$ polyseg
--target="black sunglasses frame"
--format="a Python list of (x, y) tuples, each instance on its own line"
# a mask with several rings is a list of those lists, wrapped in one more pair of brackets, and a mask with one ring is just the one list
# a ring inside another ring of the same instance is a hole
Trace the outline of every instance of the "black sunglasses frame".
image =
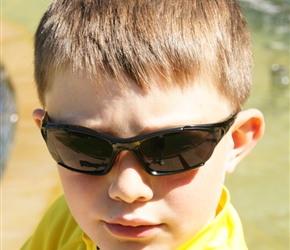
[[(52, 156), (57, 162), (57, 163), (63, 167), (73, 171), (85, 174), (101, 176), (107, 174), (113, 166), (116, 158), (119, 153), (124, 150), (131, 151), (139, 161), (143, 169), (149, 174), (155, 176), (162, 176), (180, 173), (192, 170), (200, 167), (204, 165), (206, 161), (210, 158), (215, 148), (223, 137), (228, 131), (234, 122), (237, 115), (236, 113), (226, 120), (222, 122), (210, 124), (190, 125), (162, 130), (157, 131), (129, 138), (119, 138), (97, 131), (84, 127), (76, 125), (64, 124), (56, 124), (49, 122), (49, 117), (47, 111), (42, 120), (40, 129), (42, 136), (45, 141)], [(205, 131), (215, 135), (214, 138), (216, 141), (210, 154), (209, 157), (202, 162), (193, 166), (184, 167), (183, 169), (171, 171), (157, 171), (150, 168), (150, 163), (146, 162), (143, 155), (139, 150), (139, 146), (143, 141), (157, 136), (184, 131), (189, 131)], [(104, 169), (100, 171), (89, 171), (72, 168), (59, 160), (55, 159), (49, 147), (47, 139), (47, 133), (51, 130), (57, 130), (61, 131), (82, 133), (90, 136), (97, 137), (110, 143), (112, 147), (112, 153), (109, 161)]]

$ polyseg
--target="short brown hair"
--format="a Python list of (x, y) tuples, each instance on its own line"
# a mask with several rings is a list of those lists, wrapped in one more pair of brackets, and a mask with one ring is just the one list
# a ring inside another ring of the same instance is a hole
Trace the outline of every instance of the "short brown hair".
[(168, 80), (168, 84), (177, 82), (179, 85), (189, 77), (197, 77), (205, 74), (215, 77), (219, 91), (230, 102), (234, 109), (239, 109), (248, 98), (252, 79), (252, 58), (249, 32), (245, 21), (238, 5), (234, 0), (106, 0), (55, 0), (44, 15), (40, 23), (35, 36), (35, 76), (39, 97), (43, 105), (45, 92), (51, 85), (52, 79), (56, 72), (67, 69), (84, 71), (94, 77), (103, 69), (109, 70), (111, 74), (119, 80), (120, 84), (125, 83), (125, 77), (131, 77), (141, 86), (150, 85), (149, 74), (153, 69)]

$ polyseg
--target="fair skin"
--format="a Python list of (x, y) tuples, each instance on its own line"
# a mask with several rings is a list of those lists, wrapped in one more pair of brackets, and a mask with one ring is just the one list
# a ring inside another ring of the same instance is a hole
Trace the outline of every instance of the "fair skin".
[[(227, 134), (217, 146), (212, 156), (202, 168), (179, 174), (157, 177), (151, 176), (144, 171), (133, 154), (127, 151), (121, 151), (111, 171), (106, 176), (92, 176), (73, 172), (58, 166), (60, 177), (67, 202), (72, 213), (77, 222), (86, 233), (102, 250), (125, 249), (175, 250), (189, 240), (214, 218), (216, 209), (221, 193), (226, 172), (232, 172), (236, 165), (253, 147), (263, 132), (263, 116), (258, 110), (247, 110), (239, 113), (235, 123)], [(186, 87), (182, 90), (178, 86), (162, 91), (153, 83), (150, 90), (143, 90), (132, 81), (128, 82), (129, 88), (124, 92), (114, 85), (114, 79), (107, 79), (109, 84), (105, 91), (101, 91), (93, 80), (76, 74), (72, 76), (64, 73), (56, 76), (51, 89), (46, 94), (46, 110), (54, 123), (67, 123), (80, 125), (124, 138), (163, 129), (182, 125), (214, 123), (227, 119), (232, 113), (230, 106), (215, 90), (200, 84), (196, 81), (193, 88)], [(33, 115), (38, 126), (44, 113), (44, 110), (36, 109)]]

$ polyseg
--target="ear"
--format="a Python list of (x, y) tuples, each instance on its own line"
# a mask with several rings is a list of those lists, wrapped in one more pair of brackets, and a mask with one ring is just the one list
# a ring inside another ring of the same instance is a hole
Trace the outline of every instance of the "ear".
[(232, 145), (231, 153), (229, 161), (227, 167), (227, 173), (233, 172), (237, 164), (249, 154), (252, 150), (258, 141), (260, 140), (264, 133), (265, 125), (263, 115), (259, 110), (254, 109), (251, 109), (240, 112), (238, 115), (231, 129)]
[(41, 109), (35, 109), (32, 114), (32, 116), (35, 122), (39, 129), (41, 122), (41, 121), (44, 115), (45, 115), (45, 111)]

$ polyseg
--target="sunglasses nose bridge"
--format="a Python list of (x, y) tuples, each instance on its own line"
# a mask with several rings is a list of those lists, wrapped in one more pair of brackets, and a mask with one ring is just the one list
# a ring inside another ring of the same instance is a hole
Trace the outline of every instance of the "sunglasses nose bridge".
[(114, 161), (119, 154), (121, 152), (125, 150), (131, 151), (139, 160), (139, 157), (135, 152), (138, 147), (139, 147), (140, 143), (138, 142), (135, 142), (131, 143), (116, 143), (112, 144), (113, 150), (113, 155)]
[(149, 173), (147, 167), (146, 163), (143, 158), (138, 149), (141, 142), (140, 141), (129, 143), (115, 143), (111, 146), (113, 146), (114, 162), (115, 160), (119, 154), (121, 152), (125, 150), (130, 151), (137, 159), (141, 165), (144, 170)]
[(132, 151), (137, 148), (140, 144), (139, 142), (133, 142), (131, 143), (115, 143), (112, 145), (113, 149), (114, 152), (118, 152), (118, 153), (124, 150), (128, 150)]

